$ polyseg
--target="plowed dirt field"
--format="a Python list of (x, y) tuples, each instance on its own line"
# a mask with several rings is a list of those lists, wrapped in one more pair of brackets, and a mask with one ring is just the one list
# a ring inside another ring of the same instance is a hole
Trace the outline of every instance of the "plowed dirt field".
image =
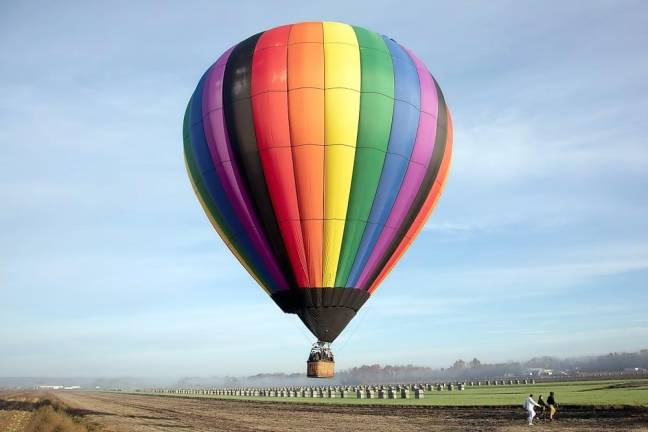
[[(408, 406), (316, 405), (293, 403), (184, 398), (95, 392), (69, 392), (55, 394), (63, 403), (82, 415), (84, 420), (100, 430), (116, 432), (144, 432), (177, 430), (206, 431), (367, 431), (375, 432), (390, 431), (528, 431), (522, 407), (442, 407)], [(617, 408), (565, 406), (560, 412), (557, 420), (553, 423), (537, 421), (532, 430), (550, 431), (648, 431), (648, 409), (631, 407)]]

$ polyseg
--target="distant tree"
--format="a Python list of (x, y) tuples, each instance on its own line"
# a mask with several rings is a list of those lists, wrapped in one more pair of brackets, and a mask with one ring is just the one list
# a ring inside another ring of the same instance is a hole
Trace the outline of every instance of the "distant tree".
[(477, 369), (481, 367), (481, 363), (477, 358), (473, 358), (473, 360), (469, 363), (469, 367), (472, 369)]
[(457, 370), (462, 370), (466, 368), (466, 363), (462, 359), (458, 359), (460, 360), (455, 361), (452, 367), (452, 369)]

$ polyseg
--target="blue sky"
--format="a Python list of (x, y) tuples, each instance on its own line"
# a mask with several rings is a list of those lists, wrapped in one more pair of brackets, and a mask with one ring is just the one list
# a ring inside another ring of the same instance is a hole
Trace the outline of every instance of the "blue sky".
[[(569, 356), (646, 348), (648, 339), (648, 47), (647, 4), (641, 1), (539, 2), (502, 1), (449, 3), (365, 1), (287, 2), (39, 2), (8, 1), (0, 5), (0, 375), (7, 376), (132, 376), (239, 375), (271, 371), (302, 372), (312, 337), (295, 316), (283, 315), (243, 270), (214, 233), (193, 194), (182, 161), (181, 126), (184, 106), (201, 74), (225, 49), (255, 32), (281, 24), (306, 20), (335, 20), (360, 25), (388, 35), (414, 50), (438, 79), (454, 116), (455, 132), (453, 163), (446, 190), (433, 216), (404, 259), (334, 345), (339, 369), (366, 363), (444, 366), (459, 358), (487, 361), (521, 360), (537, 355)], [(258, 369), (258, 352), (263, 353), (263, 370)]]

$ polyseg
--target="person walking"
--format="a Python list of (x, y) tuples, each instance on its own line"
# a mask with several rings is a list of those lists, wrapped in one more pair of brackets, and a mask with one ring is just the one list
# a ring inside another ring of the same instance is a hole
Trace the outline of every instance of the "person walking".
[(550, 421), (553, 421), (554, 416), (557, 410), (558, 406), (557, 401), (556, 403), (554, 392), (552, 391), (549, 396), (547, 400), (547, 404), (549, 408), (549, 417)]
[(537, 414), (537, 418), (540, 419), (546, 419), (547, 404), (544, 400), (542, 395), (540, 394), (537, 402), (540, 408), (540, 412), (538, 413)]
[(530, 394), (528, 398), (525, 401), (523, 405), (526, 410), (527, 410), (528, 416), (527, 418), (529, 426), (533, 425), (533, 419), (536, 415), (534, 409), (536, 407), (540, 407), (540, 405), (535, 402), (533, 398), (533, 394)]

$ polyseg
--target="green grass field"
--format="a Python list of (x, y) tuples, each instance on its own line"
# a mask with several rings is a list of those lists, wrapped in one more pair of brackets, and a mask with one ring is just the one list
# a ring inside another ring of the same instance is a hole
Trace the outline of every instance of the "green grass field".
[(410, 399), (397, 399), (393, 400), (377, 399), (356, 399), (354, 394), (349, 398), (292, 398), (270, 397), (216, 396), (182, 395), (168, 395), (171, 396), (247, 400), (333, 404), (357, 404), (406, 405), (469, 406), (522, 405), (523, 401), (530, 393), (534, 394), (535, 400), (541, 393), (546, 399), (550, 391), (554, 391), (559, 405), (585, 405), (612, 406), (627, 405), (648, 407), (648, 378), (638, 380), (615, 380), (539, 383), (531, 385), (491, 386), (468, 387), (463, 391), (426, 391), (425, 399), (414, 399), (412, 394)]

